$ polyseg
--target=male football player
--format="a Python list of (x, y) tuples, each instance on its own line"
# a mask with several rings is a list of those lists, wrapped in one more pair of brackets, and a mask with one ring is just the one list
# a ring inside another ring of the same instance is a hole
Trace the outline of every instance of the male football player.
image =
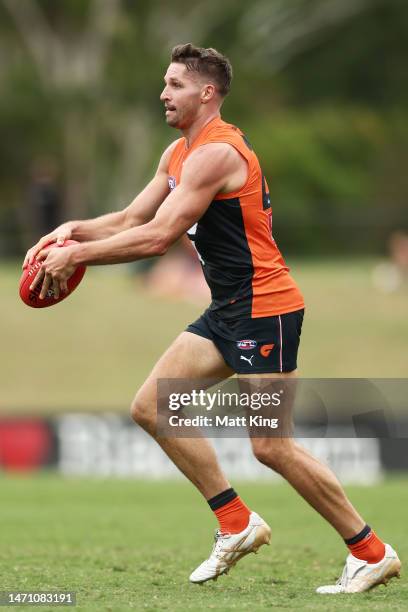
[[(26, 255), (24, 266), (38, 259), (44, 263), (32, 285), (42, 284), (41, 298), (51, 287), (56, 298), (67, 289), (67, 281), (77, 265), (99, 265), (123, 263), (164, 254), (186, 231), (196, 249), (213, 298), (210, 307), (178, 337), (158, 361), (132, 403), (132, 416), (160, 445), (174, 463), (201, 493), (220, 523), (211, 555), (189, 576), (192, 583), (201, 583), (225, 573), (242, 557), (270, 541), (270, 527), (237, 494), (221, 470), (212, 447), (205, 438), (159, 437), (156, 433), (157, 379), (224, 379), (236, 373), (248, 377), (292, 378), (297, 376), (297, 356), (304, 309), (303, 297), (291, 276), (272, 236), (271, 208), (268, 186), (257, 158), (249, 142), (240, 129), (221, 120), (220, 109), (231, 85), (232, 71), (229, 60), (218, 51), (185, 44), (173, 49), (161, 96), (168, 125), (183, 134), (164, 151), (153, 179), (126, 209), (94, 219), (68, 222), (41, 239)], [(318, 588), (318, 593), (349, 593), (367, 590), (399, 574), (400, 562), (394, 550), (382, 541), (355, 510), (332, 472), (289, 437), (252, 437), (251, 442), (255, 457), (262, 463), (281, 474), (311, 506), (334, 527), (350, 550), (342, 577), (337, 584)], [(81, 243), (61, 249), (47, 249), (50, 242), (62, 243), (70, 238)]]

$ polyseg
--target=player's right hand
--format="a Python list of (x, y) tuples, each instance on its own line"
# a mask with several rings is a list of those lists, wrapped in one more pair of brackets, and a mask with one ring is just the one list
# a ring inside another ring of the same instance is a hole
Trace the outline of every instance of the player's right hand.
[(55, 230), (44, 236), (30, 249), (27, 251), (22, 267), (24, 269), (29, 265), (33, 263), (35, 259), (37, 254), (46, 246), (55, 242), (59, 245), (63, 245), (64, 241), (70, 239), (72, 236), (72, 226), (70, 222), (58, 226)]

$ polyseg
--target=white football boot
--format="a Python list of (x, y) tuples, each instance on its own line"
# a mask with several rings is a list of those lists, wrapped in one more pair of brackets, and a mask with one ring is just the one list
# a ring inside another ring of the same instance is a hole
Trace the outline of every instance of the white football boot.
[(390, 545), (385, 544), (385, 554), (383, 559), (377, 563), (371, 564), (363, 560), (358, 559), (351, 554), (348, 555), (344, 569), (341, 577), (336, 584), (323, 586), (317, 588), (316, 592), (320, 594), (330, 594), (355, 593), (367, 591), (380, 584), (386, 585), (391, 578), (400, 576), (401, 563), (397, 554)]
[(235, 565), (241, 558), (250, 553), (256, 553), (261, 545), (270, 543), (271, 532), (270, 528), (256, 512), (251, 512), (248, 525), (244, 530), (236, 534), (221, 533), (218, 529), (215, 535), (215, 543), (210, 557), (201, 564), (190, 576), (189, 580), (193, 583), (202, 583), (211, 579), (216, 580), (219, 575), (228, 573), (229, 569)]

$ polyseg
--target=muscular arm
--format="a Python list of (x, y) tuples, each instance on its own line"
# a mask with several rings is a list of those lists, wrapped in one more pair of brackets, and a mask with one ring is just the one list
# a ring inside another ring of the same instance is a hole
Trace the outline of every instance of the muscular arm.
[(141, 226), (125, 230), (107, 239), (85, 243), (72, 247), (72, 264), (98, 265), (127, 262), (164, 254), (170, 246), (202, 216), (217, 193), (223, 191), (229, 180), (234, 174), (241, 161), (238, 154), (228, 144), (214, 143), (199, 147), (186, 161), (179, 186), (169, 194), (153, 219)]
[[(40, 298), (44, 298), (51, 284), (57, 299), (61, 292), (67, 292), (67, 281), (79, 264), (94, 265), (122, 263), (164, 254), (171, 245), (196, 222), (200, 219), (217, 193), (232, 191), (236, 186), (236, 177), (243, 162), (238, 153), (229, 145), (222, 143), (212, 143), (199, 147), (185, 162), (179, 186), (168, 195), (153, 219), (145, 224), (127, 229), (107, 238), (65, 247), (61, 249), (46, 248), (38, 254), (37, 259), (44, 261), (31, 286), (31, 291), (42, 282)], [(238, 183), (242, 185), (241, 178)]]
[(73, 239), (81, 242), (106, 239), (135, 226), (142, 225), (151, 220), (169, 192), (167, 170), (170, 157), (177, 141), (174, 141), (165, 151), (162, 156), (154, 178), (148, 184), (144, 189), (131, 203), (128, 207), (121, 211), (111, 213), (89, 220), (80, 220), (70, 221), (61, 225), (52, 232), (42, 237), (27, 253), (24, 260), (23, 268), (34, 262), (41, 250), (49, 244), (55, 242), (62, 244), (68, 239)]
[(155, 175), (141, 193), (137, 195), (128, 207), (123, 210), (98, 217), (94, 219), (82, 221), (72, 221), (72, 238), (81, 242), (93, 240), (99, 240), (107, 238), (136, 226), (143, 225), (152, 219), (169, 192), (167, 170), (170, 157), (176, 143), (174, 141), (165, 151), (162, 156)]

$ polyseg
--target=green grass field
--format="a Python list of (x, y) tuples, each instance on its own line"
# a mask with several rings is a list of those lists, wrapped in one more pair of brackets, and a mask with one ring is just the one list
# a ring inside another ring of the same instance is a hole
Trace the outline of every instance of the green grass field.
[[(226, 576), (202, 586), (189, 585), (188, 575), (209, 553), (215, 521), (210, 511), (197, 492), (187, 483), (176, 481), (158, 482), (64, 479), (49, 475), (38, 477), (1, 477), (2, 501), (1, 590), (75, 590), (78, 610), (206, 610), (331, 610), (404, 611), (408, 609), (408, 587), (405, 576), (365, 594), (332, 597), (315, 595), (314, 587), (334, 580), (342, 571), (346, 550), (336, 533), (285, 484), (234, 484), (243, 498), (271, 524), (273, 534), (271, 546), (262, 548), (259, 554), (246, 557)], [(406, 510), (408, 502), (408, 483), (407, 479), (388, 481), (376, 487), (349, 487), (349, 496), (381, 536), (396, 547), (403, 561), (408, 558), (408, 544), (406, 536)]]
[[(209, 554), (215, 522), (205, 503), (189, 483), (152, 481), (65, 479), (50, 474), (30, 477), (2, 477), (0, 482), (2, 502), (1, 558), (1, 590), (76, 590), (79, 610), (267, 610), (408, 610), (408, 589), (405, 578), (367, 594), (332, 598), (314, 595), (315, 586), (336, 580), (342, 571), (346, 550), (338, 536), (286, 485), (234, 483), (245, 500), (269, 521), (273, 530), (272, 546), (244, 559), (229, 575), (201, 587), (188, 584), (189, 573)], [(126, 412), (132, 396), (164, 349), (205, 308), (146, 296), (141, 283), (130, 276), (126, 267), (91, 268), (78, 291), (58, 307), (42, 310), (30, 310), (19, 301), (17, 288), (20, 271), (17, 263), (0, 267), (1, 321), (0, 413), (52, 413), (65, 410), (120, 410)], [(408, 373), (407, 346), (408, 328), (406, 287), (391, 295), (379, 293), (370, 283), (374, 260), (292, 261), (292, 270), (305, 295), (307, 306), (299, 363), (302, 375), (312, 377), (406, 377)], [(349, 487), (350, 498), (383, 538), (396, 546), (403, 560), (408, 558), (408, 543), (406, 537), (407, 479), (400, 479), (372, 487)]]
[[(127, 410), (133, 396), (156, 360), (173, 339), (204, 310), (203, 306), (168, 301), (146, 295), (140, 282), (131, 277), (124, 266), (90, 268), (83, 282), (74, 295), (54, 308), (35, 310), (27, 308), (19, 299), (17, 287), (21, 270), (17, 264), (2, 265), (0, 269), (0, 297), (3, 315), (0, 321), (0, 333), (2, 352), (0, 372), (0, 410), (4, 413), (22, 411), (53, 412), (57, 410)], [(323, 260), (316, 261), (292, 261), (292, 271), (304, 294), (307, 306), (299, 359), (300, 373), (307, 377), (406, 377), (408, 373), (407, 347), (408, 341), (407, 286), (392, 294), (379, 293), (372, 285), (371, 274), (376, 261), (363, 259)]]

